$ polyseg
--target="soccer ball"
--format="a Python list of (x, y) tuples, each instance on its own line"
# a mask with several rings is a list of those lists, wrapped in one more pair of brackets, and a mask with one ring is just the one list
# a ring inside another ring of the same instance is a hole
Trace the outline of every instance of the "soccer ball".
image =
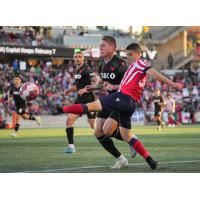
[(21, 86), (19, 94), (20, 94), (21, 98), (27, 101), (35, 100), (34, 99), (39, 95), (39, 91), (38, 87), (35, 84), (28, 82), (26, 83), (25, 83)]

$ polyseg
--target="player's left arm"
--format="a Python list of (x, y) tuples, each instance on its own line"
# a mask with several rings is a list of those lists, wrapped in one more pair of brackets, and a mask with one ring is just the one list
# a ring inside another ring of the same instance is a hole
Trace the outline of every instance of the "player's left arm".
[(162, 109), (166, 106), (166, 102), (162, 95), (161, 96), (161, 101), (160, 106), (161, 104)]
[(95, 90), (101, 90), (103, 87), (103, 81), (98, 74), (97, 74), (93, 72), (91, 72), (90, 75), (91, 85), (87, 85), (86, 88), (88, 92)]
[(148, 68), (150, 69), (146, 70), (146, 74), (150, 75), (151, 76), (155, 79), (167, 84), (172, 87), (177, 89), (178, 90), (182, 90), (182, 87), (180, 83), (174, 82), (169, 79), (154, 69), (152, 68)]

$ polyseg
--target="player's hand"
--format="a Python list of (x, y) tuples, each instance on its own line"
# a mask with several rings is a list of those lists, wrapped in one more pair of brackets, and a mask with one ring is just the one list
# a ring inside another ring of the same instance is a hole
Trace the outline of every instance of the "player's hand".
[(182, 91), (182, 85), (179, 83), (173, 82), (173, 87), (180, 91)]
[(92, 91), (92, 87), (93, 89), (92, 85), (88, 85), (86, 86), (85, 87), (85, 88), (87, 91), (88, 92)]
[(116, 88), (117, 90), (116, 85), (113, 85), (109, 83), (108, 82), (105, 86), (108, 91), (116, 90)]
[(85, 93), (87, 93), (87, 89), (85, 88), (83, 88), (79, 90), (78, 91), (77, 93), (81, 96)]

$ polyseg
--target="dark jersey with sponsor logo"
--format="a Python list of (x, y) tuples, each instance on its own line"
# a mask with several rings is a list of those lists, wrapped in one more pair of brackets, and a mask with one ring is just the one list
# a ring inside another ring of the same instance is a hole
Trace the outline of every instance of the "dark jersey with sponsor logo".
[(15, 104), (17, 108), (26, 107), (25, 100), (22, 99), (19, 93), (20, 89), (20, 87), (18, 88), (13, 85), (11, 85), (10, 94), (11, 95), (13, 96)]
[(75, 78), (74, 76), (75, 80), (74, 85), (76, 85), (77, 89), (78, 90), (79, 90), (85, 87), (86, 86), (91, 84), (91, 77), (93, 76), (93, 72), (89, 65), (88, 66), (85, 62), (79, 69), (75, 70)]
[(161, 103), (165, 102), (164, 101), (163, 97), (161, 95), (159, 96), (154, 96), (153, 99), (154, 104), (155, 108), (155, 111), (161, 111), (162, 109), (161, 105), (159, 104)]
[(111, 84), (115, 85), (119, 85), (124, 75), (124, 74), (128, 68), (128, 66), (125, 60), (116, 55), (114, 55), (112, 59), (107, 63), (106, 64), (104, 60), (100, 62), (99, 70), (99, 74), (102, 80), (105, 81), (109, 82)]

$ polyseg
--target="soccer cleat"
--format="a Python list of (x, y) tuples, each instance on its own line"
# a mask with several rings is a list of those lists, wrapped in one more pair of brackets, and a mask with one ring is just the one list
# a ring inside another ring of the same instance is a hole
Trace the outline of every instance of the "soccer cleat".
[(41, 125), (41, 121), (40, 117), (35, 117), (35, 119), (36, 123), (40, 126)]
[(115, 165), (110, 168), (112, 169), (119, 169), (123, 168), (128, 167), (128, 160), (122, 155), (118, 158), (117, 159)]
[(14, 132), (9, 135), (15, 138), (16, 136), (17, 138), (17, 133), (15, 132)]
[(157, 168), (158, 164), (159, 163), (150, 156), (149, 155), (146, 159), (147, 162), (153, 171), (154, 170)]
[(160, 131), (162, 128), (163, 127), (159, 126), (156, 128)]
[(75, 147), (67, 147), (65, 151), (65, 153), (70, 154), (76, 153), (76, 151)]
[(137, 154), (137, 153), (134, 148), (130, 145), (129, 146), (131, 157), (131, 158), (135, 158)]

